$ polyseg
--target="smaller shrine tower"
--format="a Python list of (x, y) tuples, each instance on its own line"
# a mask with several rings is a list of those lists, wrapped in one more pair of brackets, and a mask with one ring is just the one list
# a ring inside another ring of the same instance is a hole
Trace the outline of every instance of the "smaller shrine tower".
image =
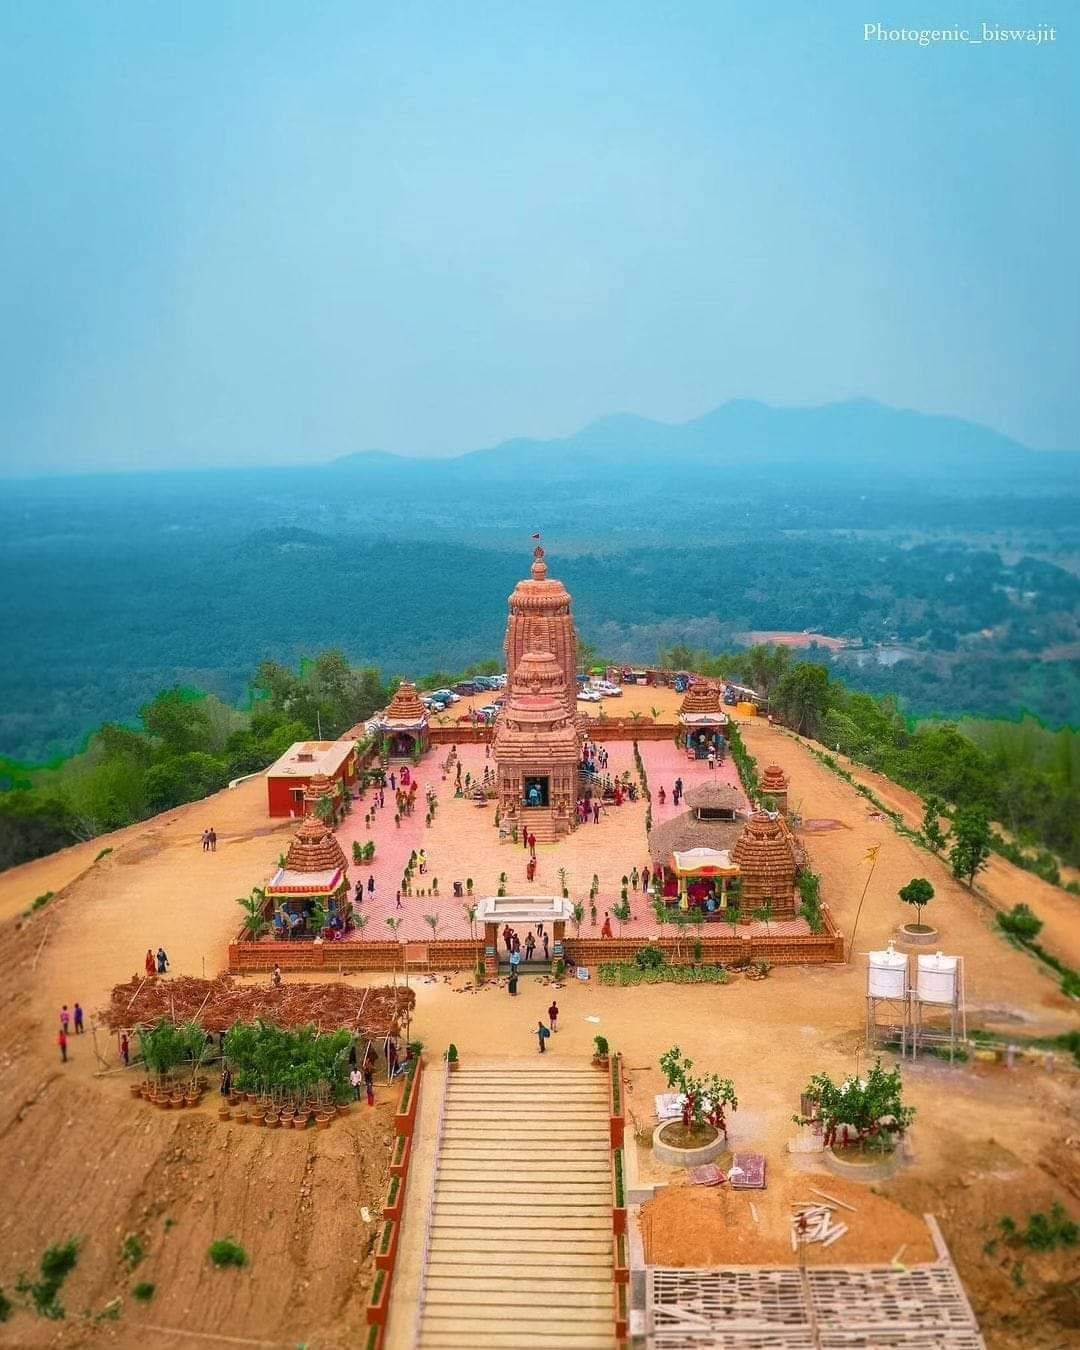
[(558, 659), (549, 651), (525, 651), (514, 665), (508, 700), (498, 719), (492, 747), (496, 764), (501, 823), (534, 833), (538, 841), (551, 842), (568, 834), (576, 824), (575, 810), (580, 753), (580, 737), (573, 708), (567, 704), (565, 678)]

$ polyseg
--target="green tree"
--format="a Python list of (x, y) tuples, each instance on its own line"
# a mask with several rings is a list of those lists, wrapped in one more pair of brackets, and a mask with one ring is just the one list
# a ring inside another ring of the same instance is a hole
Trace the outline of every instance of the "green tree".
[(148, 734), (173, 756), (206, 749), (211, 739), (210, 720), (202, 703), (204, 697), (197, 691), (175, 686), (158, 694), (151, 702), (140, 709), (140, 718)]
[(952, 836), (953, 841), (949, 856), (954, 877), (967, 882), (969, 889), (973, 887), (975, 877), (986, 865), (991, 849), (991, 829), (985, 812), (978, 808), (962, 808), (955, 813)]
[(925, 808), (921, 829), (922, 834), (927, 843), (934, 853), (940, 853), (946, 842), (946, 836), (940, 825), (940, 820), (944, 812), (944, 806), (939, 797), (931, 796), (926, 799), (924, 804)]
[(933, 885), (926, 878), (913, 878), (903, 887), (898, 892), (900, 899), (906, 903), (915, 907), (917, 912), (916, 929), (923, 929), (922, 918), (922, 910), (933, 898), (935, 893)]
[(829, 673), (824, 667), (802, 663), (789, 668), (779, 681), (774, 700), (782, 715), (797, 732), (804, 735), (815, 735), (820, 727), (828, 705), (829, 689)]

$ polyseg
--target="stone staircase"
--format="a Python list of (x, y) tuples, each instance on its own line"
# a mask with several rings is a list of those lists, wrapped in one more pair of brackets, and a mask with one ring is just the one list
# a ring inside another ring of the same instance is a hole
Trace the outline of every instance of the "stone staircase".
[(516, 1350), (523, 1346), (552, 1350), (610, 1350), (614, 1345), (612, 1204), (607, 1079), (593, 1068), (538, 1055), (535, 1061), (469, 1061), (450, 1075), (442, 1146), (437, 1158), (432, 1226), (418, 1344), (421, 1350)]

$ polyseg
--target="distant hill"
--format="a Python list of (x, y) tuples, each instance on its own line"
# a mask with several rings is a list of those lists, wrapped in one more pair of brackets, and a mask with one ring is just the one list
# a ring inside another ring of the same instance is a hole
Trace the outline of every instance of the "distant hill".
[(624, 413), (602, 418), (568, 437), (551, 440), (517, 438), (447, 459), (418, 459), (374, 451), (344, 456), (327, 467), (334, 472), (360, 473), (374, 481), (397, 477), (452, 481), (520, 479), (523, 473), (548, 479), (584, 478), (594, 473), (599, 459), (610, 472), (632, 475), (659, 468), (692, 470), (757, 467), (784, 470), (793, 475), (849, 473), (854, 469), (893, 479), (974, 475), (984, 492), (994, 480), (1011, 481), (1019, 475), (1047, 475), (1055, 482), (1080, 479), (1080, 453), (1034, 451), (996, 431), (962, 419), (892, 408), (866, 398), (809, 408), (776, 408), (754, 400), (733, 400), (698, 418), (676, 426)]

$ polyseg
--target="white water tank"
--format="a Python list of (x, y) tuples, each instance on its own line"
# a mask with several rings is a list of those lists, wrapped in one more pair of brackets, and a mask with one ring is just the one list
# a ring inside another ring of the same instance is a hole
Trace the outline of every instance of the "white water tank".
[(891, 944), (884, 951), (869, 951), (868, 986), (868, 995), (873, 998), (900, 999), (906, 997), (908, 961), (905, 955), (896, 951)]
[(958, 958), (939, 952), (933, 955), (919, 955), (917, 959), (917, 995), (923, 1002), (943, 1004), (954, 1004), (957, 1000), (958, 978)]

